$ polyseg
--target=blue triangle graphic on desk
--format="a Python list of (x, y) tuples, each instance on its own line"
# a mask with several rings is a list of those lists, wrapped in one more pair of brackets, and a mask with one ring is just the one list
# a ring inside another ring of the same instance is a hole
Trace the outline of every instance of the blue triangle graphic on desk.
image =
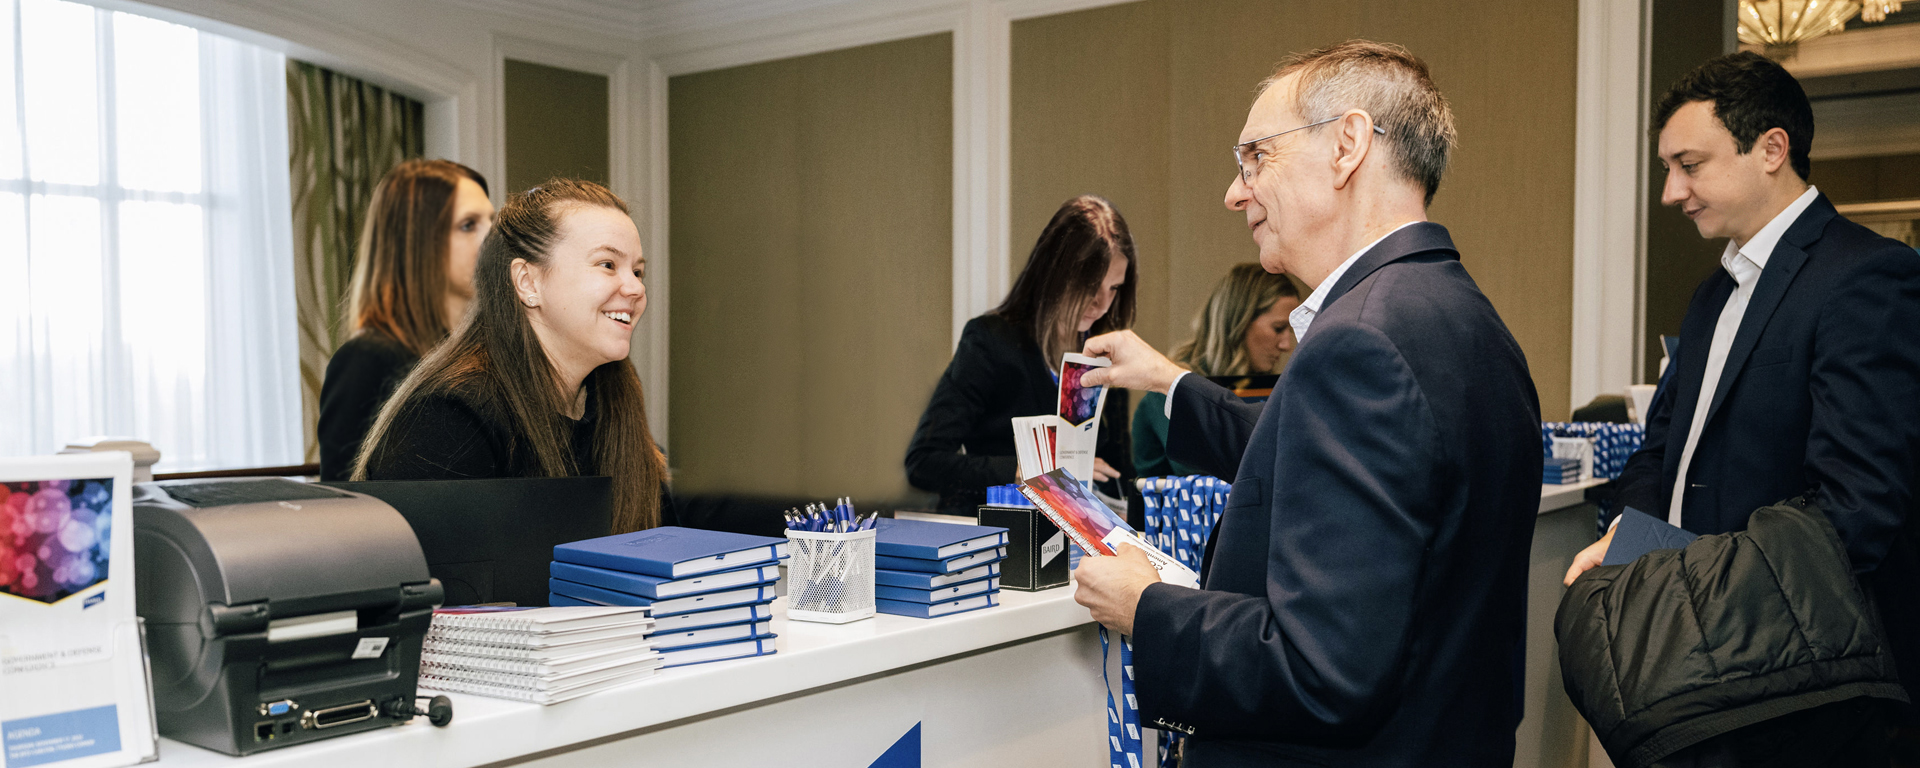
[(921, 768), (921, 724), (917, 723), (871, 764), (868, 768)]

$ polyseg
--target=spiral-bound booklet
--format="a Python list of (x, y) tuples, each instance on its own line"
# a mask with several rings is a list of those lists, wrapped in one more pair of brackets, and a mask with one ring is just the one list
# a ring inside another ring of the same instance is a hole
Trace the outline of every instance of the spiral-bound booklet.
[(547, 634), (651, 623), (650, 611), (644, 607), (508, 607), (474, 606), (435, 609), (432, 625), (435, 629), (502, 631), (524, 632), (530, 634)]
[(558, 677), (600, 668), (647, 661), (657, 655), (650, 643), (641, 643), (553, 658), (541, 658), (529, 656), (519, 659), (464, 653), (465, 649), (457, 650), (423, 651), (421, 661), (423, 670), (434, 669), (449, 669), (537, 676)]

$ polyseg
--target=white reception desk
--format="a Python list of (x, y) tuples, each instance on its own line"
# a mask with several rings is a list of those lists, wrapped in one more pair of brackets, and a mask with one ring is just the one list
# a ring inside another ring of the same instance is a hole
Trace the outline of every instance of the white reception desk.
[[(549, 766), (826, 766), (866, 768), (918, 726), (918, 763), (929, 768), (992, 765), (1105, 766), (1107, 760), (1099, 642), (1087, 610), (1072, 601), (1070, 587), (1034, 593), (1003, 591), (999, 607), (929, 621), (889, 615), (838, 626), (773, 619), (778, 651), (775, 655), (665, 670), (647, 680), (548, 707), (453, 693), (456, 717), (447, 728), (433, 728), (421, 718), (408, 725), (235, 758), (162, 738), (161, 768), (342, 766), (348, 768), (463, 768), (501, 764)], [(1518, 766), (1573, 749), (1574, 730), (1584, 751), (1584, 724), (1565, 702), (1553, 649), (1551, 618), (1569, 542), (1536, 535), (1529, 617), (1527, 713), (1520, 730)], [(1591, 530), (1591, 515), (1574, 511), (1594, 483), (1542, 487), (1541, 526), (1556, 512), (1570, 512), (1561, 528)], [(1544, 594), (1543, 576), (1552, 576), (1552, 594)]]

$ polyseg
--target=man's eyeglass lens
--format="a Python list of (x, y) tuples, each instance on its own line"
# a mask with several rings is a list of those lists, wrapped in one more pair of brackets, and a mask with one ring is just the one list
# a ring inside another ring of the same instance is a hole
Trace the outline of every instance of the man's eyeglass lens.
[[(1242, 181), (1250, 185), (1254, 172), (1257, 168), (1254, 157), (1256, 144), (1294, 132), (1333, 122), (1341, 118), (1336, 116), (1234, 145), (1232, 150)], [(1378, 135), (1386, 135), (1386, 130), (1376, 124), (1373, 129)]]

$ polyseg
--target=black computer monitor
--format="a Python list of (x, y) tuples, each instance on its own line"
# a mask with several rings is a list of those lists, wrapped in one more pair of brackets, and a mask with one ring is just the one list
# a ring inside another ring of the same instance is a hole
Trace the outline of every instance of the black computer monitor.
[(428, 563), (429, 573), (443, 585), (446, 606), (509, 602), (524, 606), (547, 606), (549, 569), (555, 545), (609, 535), (612, 517), (612, 490), (610, 477), (472, 479), (468, 480), (332, 482), (323, 485), (373, 496), (396, 509), (413, 528)]

